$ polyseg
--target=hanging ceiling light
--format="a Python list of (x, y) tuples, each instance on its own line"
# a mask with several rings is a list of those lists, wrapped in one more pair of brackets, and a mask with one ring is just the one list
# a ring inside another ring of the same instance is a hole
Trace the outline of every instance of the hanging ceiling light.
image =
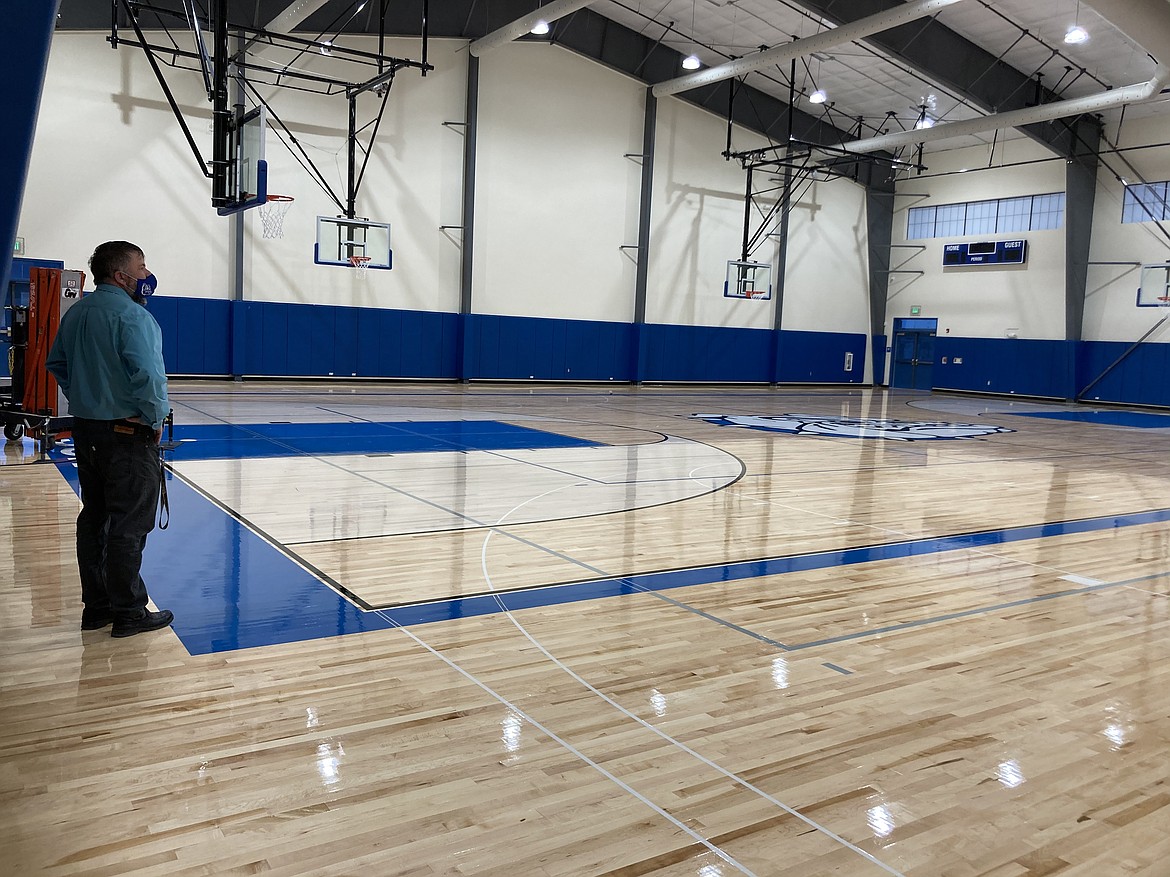
[[(682, 62), (682, 68), (686, 70), (698, 70), (701, 66), (701, 62), (697, 55), (692, 52)], [(692, 0), (691, 44), (695, 44), (695, 15), (697, 0)]]
[(1089, 32), (1079, 24), (1080, 7), (1080, 0), (1077, 0), (1074, 24), (1070, 26), (1065, 35), (1064, 40), (1065, 44), (1076, 45), (1081, 44), (1089, 40)]
[(827, 100), (827, 94), (823, 89), (818, 88), (810, 94), (808, 98), (808, 101), (813, 104), (824, 104)]
[(915, 129), (927, 129), (933, 127), (935, 123), (935, 119), (923, 113), (915, 123)]
[(529, 33), (536, 35), (544, 35), (549, 33), (550, 29), (549, 23), (545, 20), (542, 19), (537, 21)]

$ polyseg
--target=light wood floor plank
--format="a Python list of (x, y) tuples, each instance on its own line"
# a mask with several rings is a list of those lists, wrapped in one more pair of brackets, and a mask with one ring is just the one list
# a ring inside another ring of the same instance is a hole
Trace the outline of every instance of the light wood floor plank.
[[(1016, 416), (1031, 404), (850, 390), (393, 386), (175, 385), (180, 423), (493, 419), (618, 446), (599, 454), (529, 454), (583, 478), (609, 479), (613, 461), (641, 458), (647, 478), (725, 458), (743, 461), (744, 478), (661, 505), (596, 513), (586, 504), (547, 505), (537, 520), (419, 533), (420, 516), (393, 512), (387, 489), (414, 490), (441, 516), (468, 509), (499, 514), (560, 484), (557, 474), (490, 459), (464, 479), (436, 454), (404, 462), (368, 456), (298, 463), (346, 501), (292, 501), (287, 462), (180, 463), (232, 508), (284, 534), (328, 538), (288, 549), (375, 605), (789, 556), (1094, 517), (1102, 529), (970, 547), (926, 542), (918, 554), (610, 598), (195, 656), (169, 630), (115, 641), (107, 631), (79, 632), (79, 588), (72, 546), (78, 499), (54, 466), (23, 464), (9, 452), (0, 473), (0, 844), (7, 873), (57, 875), (727, 875), (965, 877), (1165, 877), (1170, 833), (1170, 523), (1108, 524), (1113, 518), (1170, 507), (1170, 438), (1163, 432)], [(777, 434), (709, 425), (693, 413), (781, 414), (785, 412), (992, 424), (1017, 430), (979, 439), (912, 443)], [(663, 433), (700, 444), (690, 459), (661, 443)], [(383, 478), (380, 487), (354, 488), (365, 475)]]

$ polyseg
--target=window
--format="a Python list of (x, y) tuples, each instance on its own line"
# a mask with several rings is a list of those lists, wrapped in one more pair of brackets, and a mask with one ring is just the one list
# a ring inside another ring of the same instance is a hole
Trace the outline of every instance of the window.
[(941, 205), (937, 209), (935, 228), (935, 237), (961, 236), (964, 232), (966, 204), (956, 204), (954, 205)]
[(1059, 194), (1035, 196), (1032, 201), (1031, 220), (1031, 230), (1057, 229), (1061, 227), (1063, 220), (1065, 198), (1063, 193)]
[[(924, 207), (912, 207), (908, 212), (907, 240), (944, 237), (979, 236), (1037, 230), (1059, 229), (1064, 222), (1065, 193), (1048, 194)], [(1167, 184), (1161, 184), (1160, 208), (1166, 210)], [(1157, 200), (1155, 195), (1146, 195), (1147, 200)], [(1127, 189), (1127, 210), (1131, 193)]]
[(929, 207), (911, 208), (909, 212), (909, 222), (907, 234), (908, 239), (930, 238), (934, 236), (934, 230), (936, 207)]
[(1170, 219), (1170, 211), (1167, 207), (1168, 183), (1164, 182), (1127, 185), (1124, 192), (1122, 223), (1157, 221)]
[(965, 236), (995, 234), (998, 201), (983, 201), (981, 202), (968, 202), (966, 206), (966, 217), (964, 231)]
[(1029, 230), (1033, 198), (1028, 196), (1018, 198), (1002, 199), (999, 203), (998, 217), (996, 227), (996, 233), (1007, 233), (1025, 231)]

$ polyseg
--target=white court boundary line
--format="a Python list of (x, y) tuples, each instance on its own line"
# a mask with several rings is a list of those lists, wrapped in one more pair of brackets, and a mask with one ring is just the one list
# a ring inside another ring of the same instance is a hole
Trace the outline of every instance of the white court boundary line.
[(385, 614), (385, 610), (376, 610), (377, 614), (393, 626), (403, 632), (419, 645), (519, 716), (541, 732), (625, 791), (683, 831), (724, 861), (744, 874), (756, 877), (755, 873), (727, 853), (593, 760), (472, 674), (422, 640), (410, 629), (396, 622)]
[[(905, 877), (905, 875), (839, 835), (736, 774), (726, 769), (630, 711), (591, 684), (553, 655), (546, 647), (530, 634), (505, 605), (494, 588), (487, 566), (487, 546), (495, 530), (489, 530), (485, 537), (481, 551), (481, 566), (486, 583), (502, 613), (532, 644), (556, 666), (612, 707), (669, 743), (730, 780), (767, 801), (815, 830), (849, 849), (895, 877)], [(568, 485), (531, 497), (502, 516), (495, 526), (501, 526), (509, 515), (525, 505), (570, 486)]]

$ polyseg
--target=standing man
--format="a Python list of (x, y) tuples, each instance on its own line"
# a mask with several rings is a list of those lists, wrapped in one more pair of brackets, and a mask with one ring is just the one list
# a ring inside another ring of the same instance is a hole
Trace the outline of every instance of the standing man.
[(125, 637), (168, 626), (174, 619), (170, 610), (148, 611), (148, 591), (140, 575), (142, 554), (159, 499), (161, 472), (158, 444), (169, 406), (160, 327), (143, 305), (158, 283), (146, 266), (143, 250), (130, 242), (114, 241), (99, 245), (88, 262), (98, 288), (74, 304), (64, 315), (46, 363), (69, 402), (83, 507), (77, 520), (77, 555), (84, 601), (81, 630), (99, 630), (112, 622), (112, 637)]

